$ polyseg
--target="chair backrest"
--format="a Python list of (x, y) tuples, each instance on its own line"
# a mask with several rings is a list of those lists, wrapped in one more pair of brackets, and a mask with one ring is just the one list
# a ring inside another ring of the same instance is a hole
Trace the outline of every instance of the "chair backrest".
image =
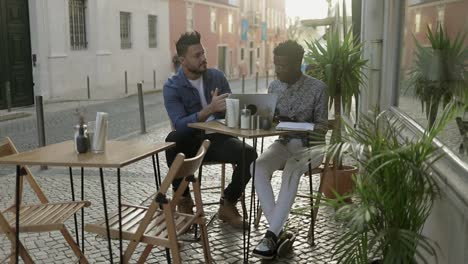
[(175, 178), (176, 179), (192, 175), (199, 169), (202, 163), (204, 157), (210, 144), (210, 140), (204, 140), (201, 145), (195, 157), (191, 158), (185, 159), (185, 155), (182, 153), (178, 153), (167, 174), (167, 175), (161, 185), (160, 192), (165, 193)]
[(19, 153), (9, 137), (6, 137), (4, 141), (0, 146), (0, 157), (8, 156), (10, 155)]
[[(20, 199), (22, 199), (23, 187), (23, 177), (25, 177), (30, 186), (41, 203), (49, 203), (47, 198), (38, 184), (29, 168), (25, 166), (21, 166), (21, 174), (24, 176), (20, 178)], [(9, 155), (18, 154), (19, 152), (12, 141), (9, 137), (5, 137), (4, 141), (0, 145), (0, 157), (8, 156)], [(4, 211), (8, 211), (14, 209), (15, 202), (13, 201), (11, 206)]]

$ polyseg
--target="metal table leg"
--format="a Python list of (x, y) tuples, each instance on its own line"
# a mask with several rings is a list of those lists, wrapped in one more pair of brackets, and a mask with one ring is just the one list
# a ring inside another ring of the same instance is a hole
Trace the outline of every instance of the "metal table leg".
[[(83, 255), (85, 251), (84, 240), (84, 208), (85, 207), (81, 208), (81, 223), (82, 227), (81, 231), (82, 243), (82, 251)], [(84, 169), (85, 168), (81, 167), (81, 200), (84, 201)]]
[(121, 197), (121, 179), (120, 168), (118, 168), (117, 170), (117, 174), (118, 194), (118, 204), (119, 232), (119, 242), (120, 260), (122, 264), (123, 258), (123, 253), (122, 234), (122, 216)]
[(311, 193), (310, 194), (310, 202), (311, 212), (312, 220), (311, 218), (312, 223), (311, 234), (311, 243), (313, 247), (315, 244), (314, 233), (315, 219), (315, 215), (314, 211), (315, 211), (314, 207), (313, 194), (313, 189), (312, 170), (311, 164), (310, 161), (308, 165), (309, 181), (309, 185)]
[(15, 228), (16, 226), (15, 233), (15, 263), (19, 263), (19, 230), (20, 224), (19, 226), (20, 220), (19, 222), (20, 216), (20, 210), (19, 210), (21, 202), (20, 199), (20, 179), (21, 175), (20, 170), (20, 165), (17, 165), (16, 168), (17, 173), (16, 174), (16, 195), (15, 203), (16, 217)]
[[(73, 178), (72, 167), (69, 167), (69, 174), (71, 189), (72, 201), (75, 201), (74, 184)], [(80, 247), (79, 232), (78, 233), (77, 219), (76, 212), (74, 215), (75, 235), (76, 233), (76, 242), (78, 246), (79, 247)]]
[(105, 191), (105, 187), (103, 173), (103, 169), (101, 168), (99, 168), (100, 176), (101, 186), (103, 201), (104, 210), (106, 226), (107, 238), (108, 242), (108, 246), (110, 257), (110, 262), (113, 263), (113, 259), (112, 248), (110, 233), (109, 222), (107, 207)]
[[(255, 201), (255, 190), (254, 185), (255, 177), (256, 161), (253, 162), (253, 167), (251, 181), (251, 191), (250, 204), (249, 213), (248, 230), (247, 247), (251, 246), (250, 245), (251, 230), (252, 214), (253, 209)], [(258, 139), (254, 138), (253, 143), (253, 147), (256, 151), (257, 145), (257, 140)], [(247, 248), (247, 255), (246, 261), (248, 264), (249, 254), (249, 248)]]
[[(156, 191), (158, 191), (160, 187), (160, 176), (157, 172), (156, 167), (155, 157), (156, 156), (152, 155), (152, 162), (154, 173), (156, 189)], [(158, 171), (159, 169), (159, 160), (158, 162)]]
[[(243, 138), (242, 155), (242, 186), (245, 187), (245, 166), (246, 166), (245, 161), (245, 138)], [(246, 247), (246, 233), (245, 235), (246, 228), (244, 223), (243, 228), (243, 255), (244, 263), (248, 263), (248, 255), (247, 253), (248, 251)], [(244, 207), (245, 205), (245, 188), (244, 189), (244, 194), (241, 199), (242, 199), (243, 213), (243, 221), (245, 218), (245, 214), (247, 213)]]

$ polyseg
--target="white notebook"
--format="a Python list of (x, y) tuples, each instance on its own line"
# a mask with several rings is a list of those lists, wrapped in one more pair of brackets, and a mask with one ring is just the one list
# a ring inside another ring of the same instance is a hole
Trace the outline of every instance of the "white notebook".
[(276, 127), (277, 130), (286, 130), (305, 131), (313, 131), (314, 129), (314, 125), (313, 123), (301, 122), (280, 122)]

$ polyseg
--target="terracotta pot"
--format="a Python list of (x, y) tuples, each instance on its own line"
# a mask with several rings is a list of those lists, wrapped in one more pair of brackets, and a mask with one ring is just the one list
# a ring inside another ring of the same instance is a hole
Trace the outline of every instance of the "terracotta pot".
[(352, 175), (354, 175), (357, 171), (357, 167), (343, 165), (343, 170), (336, 170), (336, 175), (334, 175), (334, 171), (331, 167), (325, 174), (323, 180), (323, 192), (326, 197), (333, 199), (337, 197), (333, 194), (333, 190), (342, 195), (343, 195), (351, 191), (353, 187)]

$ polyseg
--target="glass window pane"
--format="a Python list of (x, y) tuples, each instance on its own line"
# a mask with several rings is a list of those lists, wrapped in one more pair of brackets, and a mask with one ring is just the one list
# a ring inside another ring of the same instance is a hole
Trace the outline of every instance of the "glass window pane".
[[(468, 28), (466, 17), (466, 10), (468, 10), (468, 0), (451, 1), (447, 0), (436, 1), (406, 0), (405, 9), (405, 17), (402, 40), (400, 75), (399, 107), (424, 127), (430, 126), (439, 115), (444, 105), (451, 99), (461, 104), (467, 104), (466, 94), (468, 90), (467, 82), (468, 78), (467, 70), (468, 56), (468, 36), (464, 38)], [(439, 139), (464, 160), (468, 161), (468, 109), (459, 113), (459, 122), (452, 121), (440, 135)]]
[(85, 12), (86, 8), (86, 4), (85, 0), (69, 0), (69, 20), (70, 40), (71, 50), (79, 50), (87, 48), (86, 29), (86, 14)]
[(152, 48), (157, 47), (157, 16), (153, 15), (149, 15), (148, 18), (148, 29), (149, 47)]
[(120, 12), (120, 27), (121, 47), (123, 49), (127, 49), (131, 48), (131, 13), (127, 12)]

